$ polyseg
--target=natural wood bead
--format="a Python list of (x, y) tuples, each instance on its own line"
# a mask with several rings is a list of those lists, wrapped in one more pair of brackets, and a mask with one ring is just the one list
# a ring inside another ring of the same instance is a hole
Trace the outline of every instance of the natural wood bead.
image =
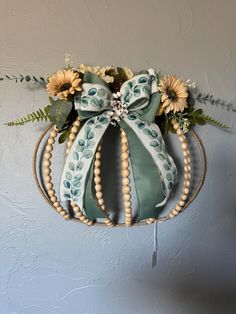
[(67, 215), (64, 215), (64, 219), (66, 220), (70, 220), (71, 218), (69, 214), (65, 214)]
[(128, 159), (129, 155), (127, 152), (123, 152), (121, 155), (121, 159), (124, 160)]
[(128, 140), (126, 136), (123, 136), (121, 139), (121, 143), (123, 144), (127, 144), (128, 142)]
[(95, 184), (95, 190), (96, 192), (100, 192), (102, 189), (102, 188), (101, 184)]
[(100, 159), (101, 157), (101, 152), (96, 152), (95, 157), (97, 158), (95, 159)]
[(55, 195), (55, 190), (51, 189), (48, 191), (48, 193), (50, 197)]
[(184, 187), (183, 192), (185, 195), (189, 194), (189, 188), (185, 188)]
[(181, 148), (184, 150), (188, 148), (188, 146), (186, 142), (184, 142), (181, 144)]
[(48, 144), (53, 145), (55, 142), (55, 138), (49, 137), (48, 142)]
[(183, 153), (184, 157), (188, 157), (189, 155), (189, 151), (183, 151)]
[(125, 193), (129, 193), (131, 190), (130, 186), (123, 186), (122, 188), (122, 192)]
[(67, 145), (68, 149), (69, 147), (70, 149), (73, 144), (73, 141), (69, 140), (68, 139)]
[(49, 160), (44, 160), (43, 165), (46, 169), (47, 168), (51, 166), (51, 161)]
[(121, 148), (122, 153), (123, 152), (127, 152), (128, 150), (128, 145), (124, 144), (126, 145), (123, 144)]
[(100, 168), (101, 164), (100, 160), (95, 160), (94, 165), (94, 166), (98, 168), (99, 166)]
[(123, 197), (125, 201), (127, 201), (131, 199), (131, 196), (128, 194), (124, 194)]
[(53, 196), (50, 198), (53, 203), (55, 203), (57, 201), (57, 197), (55, 196)]
[(55, 130), (51, 131), (50, 136), (50, 137), (55, 138), (57, 135), (57, 133)]
[(100, 175), (101, 171), (99, 168), (95, 168), (94, 171), (95, 176), (96, 176)]
[[(176, 132), (177, 134), (178, 136), (179, 134), (179, 140), (180, 138), (183, 134), (183, 132), (181, 128), (178, 128)], [(183, 138), (184, 138), (184, 137), (183, 136)]]
[(177, 122), (176, 121), (173, 125), (173, 127), (176, 131), (180, 126), (178, 122)]
[(48, 144), (46, 146), (46, 150), (45, 148), (46, 152), (49, 152), (50, 153), (53, 149), (52, 145)]
[(122, 178), (122, 184), (125, 185), (129, 185), (130, 181), (130, 179), (128, 178)]
[(69, 140), (74, 141), (74, 140), (76, 136), (76, 134), (74, 133), (70, 133), (69, 138)]
[(185, 205), (185, 201), (181, 200), (180, 200), (178, 204), (179, 206), (183, 207)]
[(183, 194), (182, 193), (180, 199), (184, 201), (187, 200), (187, 195)]
[(53, 184), (51, 182), (47, 182), (46, 185), (47, 190), (51, 190), (53, 188)]
[(124, 169), (125, 169), (129, 167), (129, 162), (127, 160), (123, 160), (121, 165), (123, 170)]
[(76, 125), (73, 125), (71, 129), (71, 132), (75, 134), (77, 134), (79, 129)]
[(175, 217), (176, 216), (180, 213), (175, 209), (173, 211), (172, 209), (172, 213)]
[(46, 174), (45, 178), (44, 178), (46, 183), (47, 183), (51, 182), (51, 178), (52, 180), (51, 176), (47, 175)]
[(181, 206), (177, 204), (175, 208), (176, 211), (178, 212), (182, 211), (182, 207)]
[(122, 177), (128, 177), (130, 172), (129, 171), (128, 169), (122, 169), (121, 173)]
[(124, 202), (124, 207), (126, 208), (130, 208), (131, 206), (131, 201), (129, 200), (125, 201)]
[(99, 205), (103, 205), (104, 204), (104, 200), (102, 199), (98, 199), (98, 203)]
[(66, 215), (66, 211), (64, 210), (63, 209), (60, 213), (60, 215), (65, 216)]
[(51, 171), (51, 170), (48, 166), (44, 166), (44, 170), (43, 171), (45, 176), (50, 175)]
[(95, 178), (94, 176), (94, 182), (97, 184), (101, 182), (101, 177), (100, 176), (96, 176)]
[(105, 211), (105, 209), (106, 209), (104, 204), (100, 206), (103, 211)]
[(60, 207), (60, 204), (57, 200), (53, 205), (55, 205), (53, 206), (57, 208)]
[(46, 152), (44, 155), (44, 158), (48, 160), (49, 159), (51, 159), (52, 155), (50, 152)]
[(190, 185), (190, 180), (186, 180), (184, 183), (184, 186), (189, 187)]
[(80, 125), (81, 124), (79, 119), (78, 119), (73, 122), (73, 126), (75, 126), (79, 127)]
[(101, 199), (103, 197), (103, 193), (101, 192), (97, 192), (96, 195), (97, 199)]

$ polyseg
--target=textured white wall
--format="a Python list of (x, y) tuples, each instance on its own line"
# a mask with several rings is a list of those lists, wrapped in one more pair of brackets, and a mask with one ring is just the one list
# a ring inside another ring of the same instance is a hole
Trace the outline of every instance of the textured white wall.
[[(208, 171), (205, 185), (197, 199), (186, 212), (174, 220), (159, 226), (160, 255), (158, 266), (151, 270), (150, 259), (152, 248), (152, 226), (126, 229), (114, 229), (88, 228), (82, 225), (65, 221), (51, 210), (38, 193), (33, 180), (31, 169), (31, 158), (34, 144), (45, 124), (30, 125), (20, 129), (12, 129), (2, 126), (4, 122), (19, 116), (47, 103), (46, 93), (8, 82), (0, 82), (0, 133), (1, 137), (0, 156), (0, 214), (0, 314), (111, 314), (200, 314), (235, 313), (236, 272), (235, 230), (236, 208), (235, 188), (236, 178), (236, 152), (235, 131), (229, 133), (210, 126), (197, 129), (204, 143), (208, 160)], [(62, 66), (65, 52), (72, 54), (76, 63), (127, 65), (137, 70), (152, 66), (167, 72), (197, 81), (199, 88), (236, 104), (235, 78), (236, 66), (236, 0), (167, 0), (127, 1), (103, 0), (99, 1), (65, 0), (0, 0), (0, 74), (21, 73), (39, 75), (52, 72)], [(217, 118), (236, 127), (236, 114), (207, 106), (205, 110)]]

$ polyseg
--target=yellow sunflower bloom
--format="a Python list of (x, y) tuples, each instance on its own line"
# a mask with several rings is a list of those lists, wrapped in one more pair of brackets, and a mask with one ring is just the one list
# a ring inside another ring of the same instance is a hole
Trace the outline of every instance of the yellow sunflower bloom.
[(49, 77), (49, 81), (47, 85), (47, 90), (49, 95), (52, 96), (56, 96), (63, 99), (67, 99), (69, 95), (73, 95), (76, 91), (80, 91), (81, 89), (81, 81), (83, 81), (79, 78), (79, 74), (70, 69), (66, 69), (58, 71), (51, 76)]
[(162, 78), (159, 83), (158, 89), (161, 94), (161, 105), (158, 111), (157, 115), (159, 115), (163, 113), (164, 110), (166, 114), (172, 111), (175, 113), (178, 112), (183, 112), (185, 108), (187, 108), (188, 107), (187, 100), (188, 95), (187, 88), (186, 84), (175, 76), (169, 75), (167, 75)]

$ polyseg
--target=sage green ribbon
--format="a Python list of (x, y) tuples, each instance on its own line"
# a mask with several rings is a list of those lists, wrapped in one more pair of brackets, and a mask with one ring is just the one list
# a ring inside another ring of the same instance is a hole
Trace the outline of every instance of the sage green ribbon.
[(135, 76), (122, 85), (120, 91), (120, 100), (118, 108), (115, 96), (117, 95), (112, 94), (104, 80), (89, 72), (85, 72), (82, 91), (75, 103), (80, 119), (85, 121), (72, 146), (69, 154), (66, 160), (62, 175), (60, 187), (60, 197), (62, 201), (71, 200), (75, 202), (84, 212), (89, 219), (93, 220), (97, 218), (105, 218), (106, 214), (98, 206), (93, 188), (93, 163), (95, 154), (98, 146), (103, 136), (109, 125), (115, 121), (126, 132), (128, 139), (130, 159), (138, 203), (138, 221), (151, 217), (156, 218), (159, 214), (157, 207), (163, 206), (166, 202), (172, 189), (176, 176), (176, 168), (172, 159), (166, 151), (165, 144), (158, 126), (154, 122), (155, 116), (160, 103), (160, 95), (157, 90), (157, 80), (155, 72), (152, 68), (146, 72)]

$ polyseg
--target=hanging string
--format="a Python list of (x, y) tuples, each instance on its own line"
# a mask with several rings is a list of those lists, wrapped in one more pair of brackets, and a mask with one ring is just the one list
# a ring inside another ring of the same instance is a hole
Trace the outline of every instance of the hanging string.
[(152, 263), (152, 267), (153, 269), (156, 265), (157, 264), (158, 252), (159, 247), (158, 246), (158, 225), (156, 220), (154, 224), (153, 237), (153, 246)]

